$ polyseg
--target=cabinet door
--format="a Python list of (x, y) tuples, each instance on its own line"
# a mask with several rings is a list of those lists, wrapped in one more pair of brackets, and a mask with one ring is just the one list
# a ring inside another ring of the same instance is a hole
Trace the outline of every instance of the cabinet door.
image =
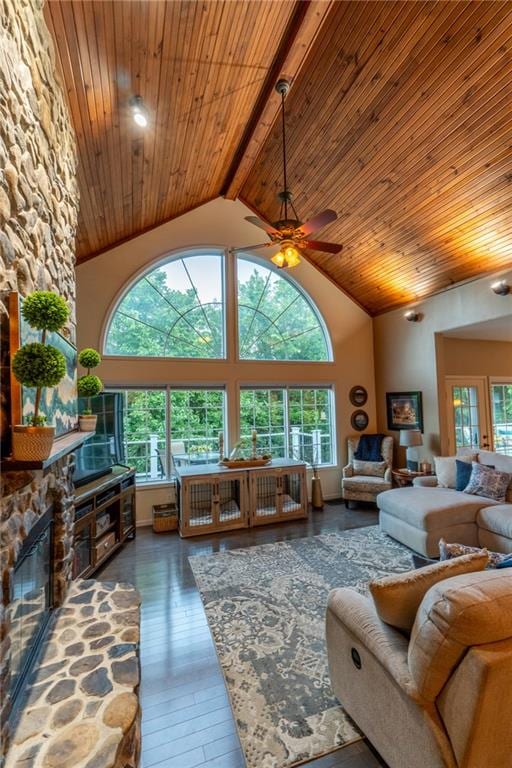
[(75, 531), (73, 547), (74, 546), (72, 575), (74, 579), (82, 577), (86, 575), (92, 567), (93, 563), (93, 537), (92, 522), (87, 524), (78, 531)]
[(307, 515), (305, 470), (283, 470), (280, 477), (278, 504), (278, 512), (280, 517), (285, 518), (293, 518), (302, 517)]
[(299, 518), (307, 516), (305, 469), (286, 469), (277, 468), (264, 470), (254, 470), (250, 472), (251, 477), (250, 484), (251, 489), (250, 516), (251, 525), (258, 525), (280, 520)]
[(194, 535), (210, 531), (227, 530), (247, 526), (248, 511), (246, 483), (246, 473), (234, 473), (221, 477), (215, 475), (201, 478), (183, 478), (180, 496), (180, 532), (182, 536)]
[(121, 496), (121, 538), (123, 539), (135, 530), (135, 491), (133, 488), (125, 493)]

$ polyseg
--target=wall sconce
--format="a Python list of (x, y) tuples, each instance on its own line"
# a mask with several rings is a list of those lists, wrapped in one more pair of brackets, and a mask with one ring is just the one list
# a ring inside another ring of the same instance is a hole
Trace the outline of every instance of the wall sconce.
[(422, 319), (422, 315), (414, 310), (410, 309), (412, 310), (409, 310), (404, 313), (404, 317), (410, 322), (418, 322)]
[(140, 95), (136, 95), (131, 98), (129, 103), (132, 114), (133, 119), (136, 124), (140, 127), (147, 127), (148, 123), (148, 114), (147, 110), (144, 105), (142, 97)]
[(491, 287), (495, 294), (505, 296), (510, 293), (510, 287), (505, 280), (501, 280), (493, 283)]

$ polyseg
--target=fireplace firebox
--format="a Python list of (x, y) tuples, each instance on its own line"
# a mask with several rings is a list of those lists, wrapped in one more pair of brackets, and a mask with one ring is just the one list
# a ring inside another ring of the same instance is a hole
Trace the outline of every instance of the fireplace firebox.
[(9, 691), (11, 710), (15, 710), (25, 680), (33, 665), (45, 634), (54, 604), (53, 589), (53, 508), (49, 507), (33, 527), (24, 541), (15, 563), (9, 607), (11, 623), (11, 673)]

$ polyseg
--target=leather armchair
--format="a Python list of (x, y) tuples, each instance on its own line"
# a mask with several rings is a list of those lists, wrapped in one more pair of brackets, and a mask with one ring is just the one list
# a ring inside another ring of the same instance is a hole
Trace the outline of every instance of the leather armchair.
[[(375, 502), (377, 495), (383, 491), (391, 489), (392, 483), (393, 438), (389, 436), (382, 438), (381, 453), (386, 464), (384, 474), (380, 476), (354, 471), (354, 454), (357, 450), (360, 436), (348, 437), (348, 464), (342, 469), (342, 495), (348, 508), (349, 500)], [(367, 464), (377, 464), (372, 461)]]
[(512, 762), (512, 577), (498, 569), (446, 578), (428, 590), (418, 610), (410, 638), (379, 619), (372, 600), (351, 589), (336, 589), (329, 594), (326, 622), (327, 651), (332, 686), (344, 708), (388, 764), (394, 768), (510, 768)]

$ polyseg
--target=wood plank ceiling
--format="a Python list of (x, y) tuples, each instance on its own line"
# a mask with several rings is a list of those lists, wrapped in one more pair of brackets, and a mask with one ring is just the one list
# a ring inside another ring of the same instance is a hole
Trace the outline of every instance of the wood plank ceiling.
[[(296, 75), (288, 98), (289, 184), (302, 220), (327, 207), (337, 210), (338, 220), (317, 234), (319, 238), (343, 243), (343, 251), (335, 256), (309, 251), (306, 258), (373, 314), (422, 298), (455, 283), (512, 265), (512, 1), (426, 2), (326, 2), (224, 0), (159, 2), (87, 2), (52, 0), (46, 7), (47, 22), (53, 33), (79, 144), (81, 207), (77, 258), (84, 259), (221, 194), (240, 197), (265, 218), (273, 220), (280, 214), (275, 192), (281, 189), (280, 134), (275, 119), (277, 103), (271, 85), (281, 72)], [(137, 131), (129, 116), (128, 99), (139, 92), (152, 113), (151, 131)]]

